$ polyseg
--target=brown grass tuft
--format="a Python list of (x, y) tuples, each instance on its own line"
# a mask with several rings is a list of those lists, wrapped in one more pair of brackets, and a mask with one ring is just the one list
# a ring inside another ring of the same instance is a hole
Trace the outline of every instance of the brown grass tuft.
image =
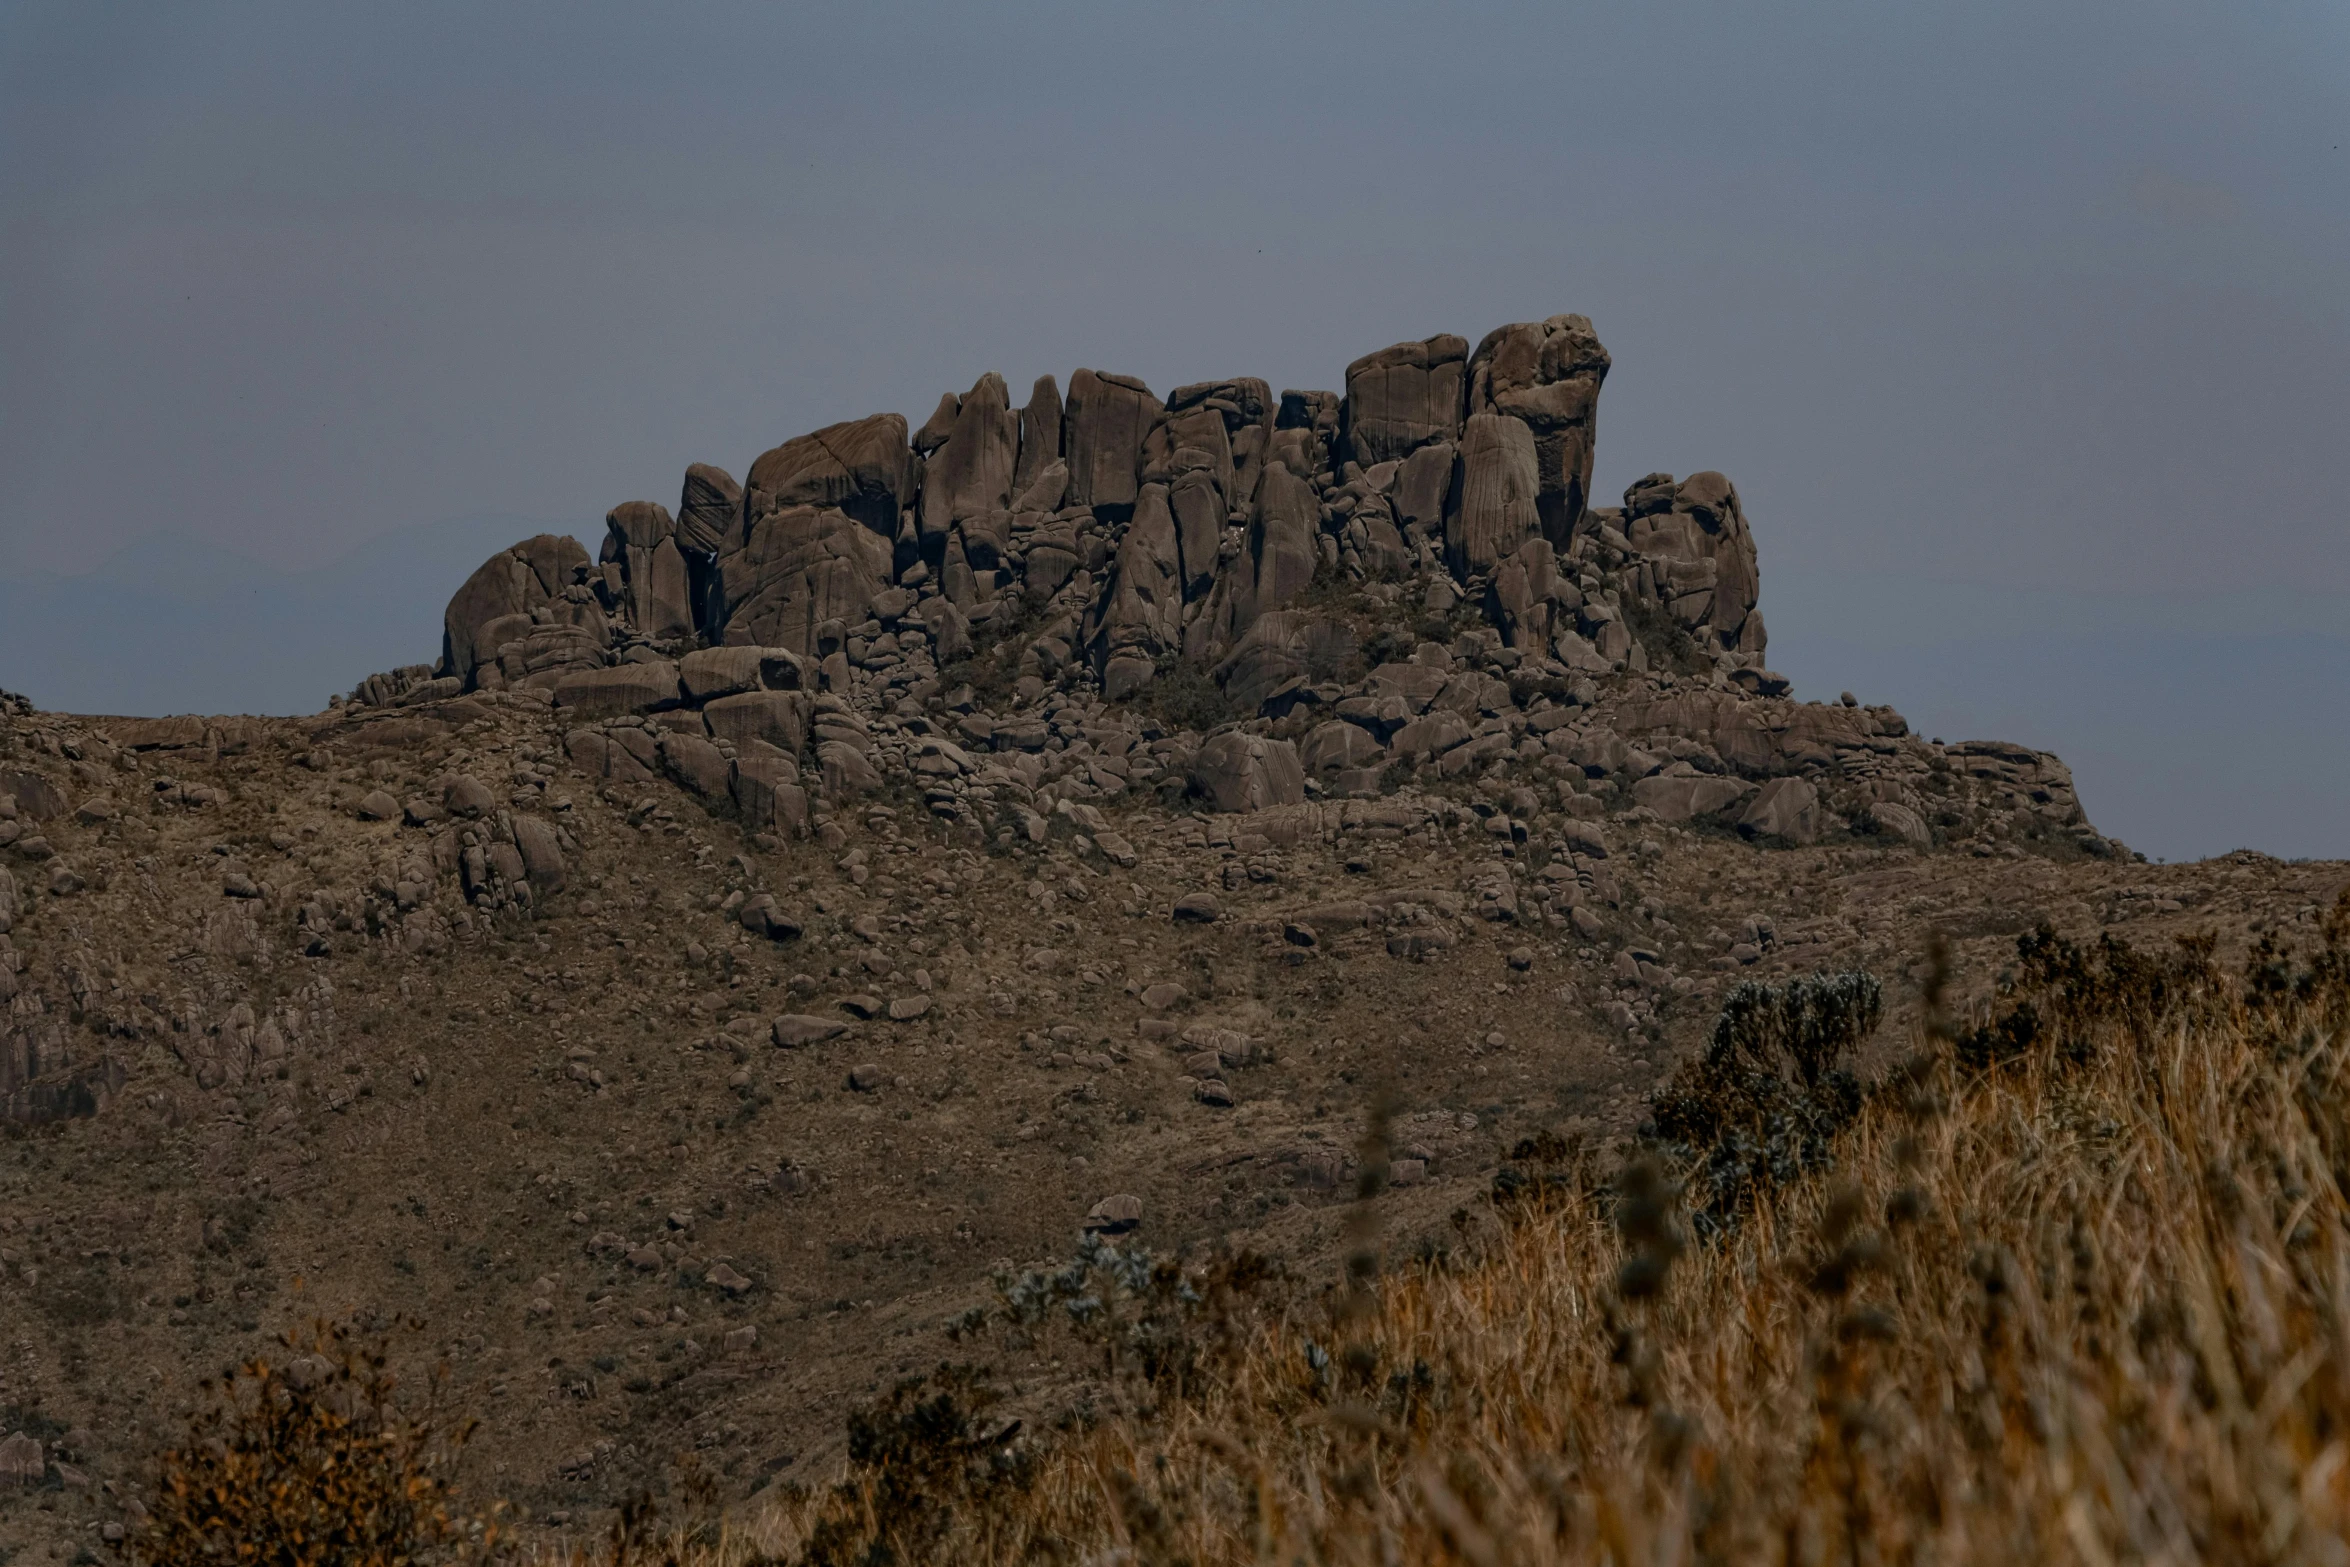
[(129, 1545), (133, 1559), (163, 1567), (208, 1563), (254, 1564), (258, 1567), (388, 1567), (455, 1559), (496, 1550), (498, 1530), (453, 1511), (455, 1463), (474, 1422), (444, 1418), (435, 1396), (405, 1407), (397, 1397), (383, 1342), (362, 1339), (346, 1324), (320, 1323), (285, 1337), (283, 1358), (256, 1358), (205, 1388), (210, 1402), (193, 1417), (184, 1444), (162, 1455), (153, 1509)]

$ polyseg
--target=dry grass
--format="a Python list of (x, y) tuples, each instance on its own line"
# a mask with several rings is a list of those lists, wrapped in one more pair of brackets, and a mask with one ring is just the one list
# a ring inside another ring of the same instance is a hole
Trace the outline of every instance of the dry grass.
[(392, 1567), (495, 1553), (501, 1536), (487, 1520), (469, 1520), (453, 1511), (455, 1464), (474, 1423), (445, 1417), (433, 1388), (421, 1400), (400, 1401), (382, 1340), (363, 1339), (344, 1324), (322, 1324), (287, 1337), (285, 1357), (255, 1359), (208, 1388), (209, 1402), (192, 1420), (186, 1442), (159, 1458), (154, 1507), (127, 1546), (132, 1561), (164, 1567), (217, 1563), (272, 1567)]
[(1245, 1264), (1190, 1276), (1096, 1243), (1063, 1273), (1006, 1282), (1004, 1310), (968, 1328), (1033, 1348), (1041, 1335), (1072, 1335), (1101, 1355), (1106, 1394), (1071, 1430), (1023, 1438), (968, 1373), (910, 1383), (852, 1420), (849, 1467), (835, 1484), (744, 1516), (664, 1533), (635, 1511), (611, 1537), (543, 1561), (880, 1567), (882, 1563), (2031, 1563), (2350, 1562), (2350, 893), (2309, 955), (2263, 949), (2244, 973), (2222, 972), (2207, 941), (2158, 955), (2028, 936), (2000, 1003), (1963, 1033), (1931, 1012), (1913, 1060), (1862, 1096), (1823, 1041), (1875, 1022), (1874, 986), (1858, 980), (1752, 998), (1659, 1102), (1683, 1128), (1706, 1123), (1751, 1140), (1726, 1186), (1713, 1149), (1664, 1134), (1602, 1181), (1558, 1144), (1529, 1145), (1481, 1242), (1453, 1260), (1381, 1270), (1374, 1261), (1382, 1134), (1374, 1114), (1347, 1271), (1315, 1299), (1264, 1306)]
[(1129, 1375), (1120, 1409), (1011, 1463), (966, 1419), (945, 1435), (965, 1461), (925, 1471), (920, 1506), (904, 1506), (902, 1467), (862, 1465), (833, 1490), (789, 1503), (726, 1553), (844, 1562), (1331, 1563), (2344, 1561), (2350, 1521), (2350, 1210), (2344, 1203), (2350, 1103), (2350, 898), (2309, 960), (2264, 951), (2248, 975), (2223, 974), (2204, 945), (2157, 956), (2028, 938), (2018, 978), (1991, 1022), (1960, 1037), (1941, 1027), (1836, 1139), (1833, 1163), (1770, 1189), (1713, 1240), (1690, 1243), (1664, 1169), (1644, 1162), (1609, 1186), (1552, 1182), (1468, 1264), (1406, 1268), (1254, 1329), (1220, 1369), (1178, 1395)]

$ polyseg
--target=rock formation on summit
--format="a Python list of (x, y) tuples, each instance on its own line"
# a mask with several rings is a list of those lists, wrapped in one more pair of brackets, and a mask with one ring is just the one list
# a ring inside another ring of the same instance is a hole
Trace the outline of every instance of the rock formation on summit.
[(792, 439), (754, 460), (742, 485), (709, 463), (688, 469), (675, 520), (655, 501), (615, 507), (597, 573), (546, 540), (529, 541), (482, 570), (452, 602), (439, 678), (464, 690), (558, 684), (563, 674), (697, 643), (773, 646), (823, 660), (868, 619), (948, 622), (947, 644), (992, 621), (1047, 611), (1040, 675), (1088, 665), (1094, 680), (1127, 697), (1176, 658), (1213, 667), (1237, 648), (1260, 616), (1288, 605), (1323, 572), (1353, 583), (1446, 580), (1456, 601), (1491, 595), (1508, 646), (1532, 660), (1588, 660), (1584, 636), (1557, 648), (1581, 607), (1577, 578), (1594, 571), (1672, 613), (1725, 671), (1761, 662), (1753, 545), (1734, 493), (1719, 475), (1643, 480), (1618, 513), (1588, 507), (1597, 398), (1610, 361), (1586, 318), (1569, 315), (1495, 330), (1474, 351), (1453, 335), (1395, 345), (1348, 366), (1345, 393), (1282, 392), (1252, 378), (1183, 386), (1161, 401), (1134, 377), (1078, 370), (1065, 405), (1049, 375), (1015, 411), (1002, 378), (990, 372), (911, 433), (898, 415), (876, 415)]
[[(1138, 378), (1088, 369), (1038, 380), (1020, 408), (995, 372), (942, 399), (919, 429), (884, 413), (792, 438), (753, 460), (742, 483), (706, 462), (687, 469), (675, 517), (651, 500), (614, 507), (596, 568), (563, 539), (530, 539), (483, 566), (450, 603), (442, 662), (371, 678), (354, 699), (412, 705), (478, 689), (546, 691), (599, 776), (623, 776), (687, 746), (715, 747), (705, 794), (746, 800), (758, 819), (805, 823), (799, 768), (816, 801), (885, 786), (870, 745), (810, 736), (809, 705), (1016, 751), (1017, 715), (1083, 701), (1131, 712), (1167, 775), (1222, 811), (1385, 793), (1416, 776), (1447, 780), (1527, 767), (1579, 790), (1628, 770), (1622, 797), (1665, 819), (1932, 842), (1971, 834), (1977, 822), (1926, 797), (1939, 759), (1888, 710), (1795, 703), (1768, 667), (1755, 539), (1735, 486), (1721, 473), (1647, 474), (1612, 508), (1590, 504), (1597, 407), (1611, 359), (1585, 316), (1502, 326), (1476, 344), (1445, 333), (1362, 356), (1346, 368), (1343, 393), (1273, 389), (1253, 377), (1196, 383), (1159, 398)], [(2029, 788), (2000, 808), (2011, 827), (2095, 844), (2060, 762), (2023, 750), (2001, 765)], [(1005, 805), (977, 767), (927, 774), (931, 809), (987, 831), (1005, 824)], [(1758, 785), (1800, 774), (1825, 784), (1824, 804), (1749, 812)], [(745, 673), (718, 693), (691, 671), (715, 649), (741, 650)], [(1215, 743), (1219, 724), (1250, 736), (1247, 746)]]

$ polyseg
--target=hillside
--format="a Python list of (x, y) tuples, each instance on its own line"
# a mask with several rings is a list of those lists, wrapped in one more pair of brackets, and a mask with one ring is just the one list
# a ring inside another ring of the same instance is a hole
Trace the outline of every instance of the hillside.
[[(1136, 1270), (1113, 1248), (1043, 1292), (1066, 1310), (1037, 1312), (1016, 1289), (991, 1317), (996, 1343), (1102, 1354), (1109, 1386), (1085, 1425), (1045, 1444), (1005, 1440), (991, 1385), (938, 1372), (875, 1403), (844, 1481), (752, 1514), (727, 1541), (684, 1519), (681, 1561), (789, 1560), (1442, 1562), (2339, 1560), (2350, 1521), (2343, 1467), (2342, 1048), (2350, 1022), (2350, 895), (2310, 947), (2230, 971), (2192, 941), (2167, 951), (2032, 935), (1984, 1024), (1930, 1014), (1911, 1054), (1863, 1099), (1833, 1065), (1873, 1020), (1870, 988), (1845, 976), (1800, 991), (1789, 1014), (1741, 1004), (1656, 1101), (1664, 1147), (1616, 1167), (1558, 1139), (1522, 1143), (1451, 1254), (1359, 1270), (1319, 1301), (1272, 1310), (1228, 1270)], [(1349, 1232), (1365, 1261), (1378, 1258), (1385, 1149), (1374, 1121)], [(1714, 1152), (1692, 1165), (1669, 1145), (1701, 1122)]]
[[(1302, 1287), (1337, 1276), (1367, 1118), (1384, 1116), (1385, 1245), (1439, 1250), (1486, 1221), (1494, 1173), (1530, 1137), (1622, 1146), (1739, 983), (1861, 967), (1884, 982), (1884, 1021), (1856, 1058), (1873, 1075), (1909, 1046), (1933, 939), (1949, 939), (1955, 998), (1975, 1005), (2035, 926), (2152, 946), (2203, 931), (2230, 967), (2264, 939), (2313, 939), (2350, 870), (2255, 856), (2153, 867), (2094, 830), (2059, 759), (2018, 745), (1917, 736), (1890, 706), (1799, 700), (1767, 665), (1755, 532), (1722, 474), (1650, 475), (1609, 508), (1586, 493), (1606, 352), (1580, 316), (1369, 354), (1329, 393), (1220, 381), (1157, 396), (1135, 379), (1083, 370), (1016, 407), (992, 375), (915, 427), (883, 414), (788, 440), (733, 474), (695, 464), (678, 502), (615, 507), (600, 562), (564, 536), (518, 541), (455, 588), (439, 659), (367, 677), (327, 712), (301, 718), (0, 715), (0, 1296), (12, 1333), (0, 1411), (24, 1485), (0, 1494), (0, 1549), (68, 1552), (134, 1520), (146, 1465), (204, 1378), (312, 1315), (417, 1319), (402, 1365), (448, 1365), (450, 1398), (483, 1416), (477, 1476), (540, 1531), (575, 1528), (690, 1455), (730, 1498), (831, 1474), (849, 1410), (970, 1347), (948, 1331), (1010, 1271), (1066, 1260), (1082, 1229), (1168, 1253), (1262, 1252)], [(1046, 1354), (1002, 1363), (1038, 1428), (1102, 1395), (1089, 1361)]]

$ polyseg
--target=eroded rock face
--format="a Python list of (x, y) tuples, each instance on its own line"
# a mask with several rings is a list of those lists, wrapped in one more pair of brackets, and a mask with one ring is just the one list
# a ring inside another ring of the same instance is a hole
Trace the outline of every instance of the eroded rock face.
[(1253, 377), (1180, 386), (1167, 397), (1167, 418), (1146, 445), (1146, 471), (1155, 462), (1162, 464), (1168, 481), (1181, 486), (1186, 479), (1213, 492), (1229, 513), (1245, 513), (1254, 500), (1257, 483), (1271, 451), (1277, 403), (1267, 383)]
[(1190, 626), (1185, 643), (1186, 656), (1205, 663), (1220, 660), (1265, 613), (1287, 604), (1311, 583), (1321, 556), (1316, 546), (1318, 504), (1312, 487), (1284, 466), (1275, 465), (1263, 475), (1242, 550), (1218, 569), (1212, 594)]
[(1145, 382), (1125, 376), (1079, 369), (1072, 378), (1064, 419), (1064, 447), (1069, 473), (1068, 503), (1119, 516), (1134, 505), (1139, 491), (1139, 460), (1143, 442), (1161, 409)]
[(727, 471), (709, 464), (697, 463), (688, 467), (684, 478), (675, 536), (680, 549), (690, 556), (712, 556), (722, 549), (739, 522), (742, 503), (742, 488)]
[(1645, 558), (1652, 595), (1709, 648), (1750, 654), (1759, 663), (1768, 640), (1758, 611), (1759, 577), (1755, 546), (1734, 486), (1719, 472), (1705, 471), (1676, 484), (1670, 474), (1651, 474), (1626, 490), (1621, 528), (1633, 547)]
[(1470, 414), (1493, 413), (1521, 420), (1535, 440), (1537, 503), (1544, 535), (1561, 547), (1581, 525), (1588, 505), (1598, 396), (1612, 362), (1586, 316), (1568, 314), (1499, 328), (1482, 340), (1468, 367), (1466, 405)]
[(1346, 372), (1346, 441), (1351, 459), (1366, 468), (1385, 461), (1402, 459), (1429, 442), (1454, 440), (1461, 430), (1468, 344), (1460, 337), (1444, 333), (1422, 341), (1400, 343), (1352, 362)]
[(616, 508), (607, 517), (607, 536), (601, 557), (609, 595), (618, 602), (631, 624), (644, 636), (658, 640), (683, 636), (695, 629), (685, 559), (675, 540), (676, 526), (667, 509), (653, 502), (633, 501)]
[(729, 642), (788, 649), (804, 656), (820, 657), (837, 650), (837, 635), (827, 638), (825, 626), (865, 620), (876, 598), (891, 585), (892, 541), (846, 510), (801, 505), (765, 514), (752, 525), (741, 547), (721, 560), (729, 612), (725, 634)]
[(523, 682), (509, 679), (499, 660), (510, 645), (527, 643), (535, 632), (542, 633), (535, 667), (526, 668), (526, 676), (548, 676), (600, 665), (607, 634), (606, 619), (590, 587), (594, 569), (579, 541), (563, 535), (538, 535), (485, 561), (458, 591), (445, 610), (441, 674), (462, 681), (462, 689), (499, 688)]
[(949, 532), (956, 524), (1008, 511), (1019, 450), (1019, 416), (1010, 408), (1007, 388), (999, 375), (986, 373), (959, 401), (942, 440), (926, 459), (920, 501), (920, 540), (926, 556), (942, 560)]
[(1498, 565), (1489, 578), (1487, 614), (1511, 648), (1540, 651), (1550, 646), (1555, 632), (1571, 626), (1584, 601), (1581, 593), (1560, 569), (1557, 554), (1547, 539), (1529, 539)]
[(1533, 435), (1525, 423), (1513, 416), (1485, 412), (1470, 416), (1462, 432), (1459, 451), (1460, 495), (1458, 510), (1448, 527), (1448, 558), (1457, 575), (1484, 573), (1538, 533), (1539, 460)]
[(745, 480), (743, 543), (762, 520), (780, 512), (803, 507), (838, 510), (884, 540), (896, 540), (903, 508), (913, 500), (918, 480), (904, 417), (896, 414), (878, 414), (859, 420), (833, 425), (784, 443), (756, 459)]
[(1142, 487), (1135, 513), (1120, 545), (1110, 588), (1091, 639), (1106, 688), (1127, 696), (1150, 679), (1158, 658), (1180, 647), (1183, 592), (1176, 525), (1164, 485), (1152, 484)]
[(1015, 494), (1028, 490), (1047, 466), (1061, 460), (1063, 451), (1063, 404), (1055, 377), (1044, 374), (1033, 385), (1030, 398), (1018, 413), (1018, 453), (1012, 488)]
[(686, 567), (693, 625), (706, 641), (722, 636), (725, 610), (716, 561), (740, 530), (743, 497), (741, 487), (727, 470), (698, 462), (689, 467), (684, 477), (674, 539)]

